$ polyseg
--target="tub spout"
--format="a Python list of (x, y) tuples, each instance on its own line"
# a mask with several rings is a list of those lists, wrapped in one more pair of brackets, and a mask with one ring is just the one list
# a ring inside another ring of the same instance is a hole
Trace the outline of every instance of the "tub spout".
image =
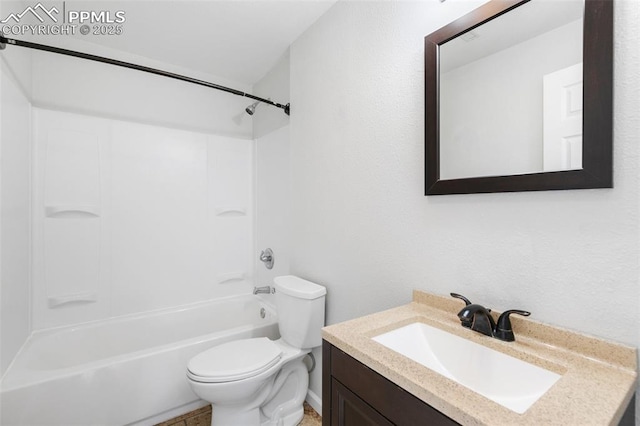
[(254, 295), (261, 294), (274, 294), (276, 289), (269, 286), (263, 286), (261, 287), (254, 287), (253, 292)]

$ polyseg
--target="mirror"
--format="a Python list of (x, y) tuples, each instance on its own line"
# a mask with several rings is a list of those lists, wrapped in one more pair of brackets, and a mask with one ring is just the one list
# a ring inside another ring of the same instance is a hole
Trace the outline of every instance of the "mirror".
[(467, 193), (612, 187), (612, 0), (493, 0), (425, 38), (426, 122), (426, 195)]

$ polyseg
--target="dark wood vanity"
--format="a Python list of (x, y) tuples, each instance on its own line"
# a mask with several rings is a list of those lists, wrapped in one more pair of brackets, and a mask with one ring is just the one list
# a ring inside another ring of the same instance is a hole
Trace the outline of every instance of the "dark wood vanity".
[[(459, 424), (376, 372), (323, 339), (322, 426), (356, 426), (379, 425), (383, 426), (398, 425), (414, 426), (418, 425), (441, 426), (450, 426)], [(635, 398), (634, 396), (618, 426), (635, 426)]]
[(459, 425), (454, 421), (336, 347), (323, 340), (323, 404), (322, 412), (323, 426), (336, 425), (344, 426), (387, 425), (423, 425), (444, 426)]

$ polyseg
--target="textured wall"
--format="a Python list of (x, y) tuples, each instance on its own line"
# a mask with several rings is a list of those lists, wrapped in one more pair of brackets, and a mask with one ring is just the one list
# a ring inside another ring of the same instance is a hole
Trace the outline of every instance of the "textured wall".
[(522, 308), (532, 311), (534, 319), (635, 345), (639, 343), (638, 154), (640, 81), (638, 52), (639, 2), (622, 0), (615, 5), (615, 189), (424, 197), (424, 90), (423, 37), (479, 4), (470, 2), (339, 2), (291, 47), (291, 100), (296, 109), (291, 120), (293, 194), (292, 272), (328, 287), (327, 323), (335, 323), (408, 302), (414, 287), (443, 295), (453, 290), (498, 310)]
[[(281, 104), (285, 104), (289, 103), (290, 95), (290, 68), (289, 51), (287, 51), (274, 67), (258, 82), (253, 87), (253, 94), (273, 101)], [(256, 113), (252, 116), (253, 126), (253, 138), (257, 139), (271, 133), (280, 128), (289, 124), (290, 117), (286, 115), (282, 109), (262, 104), (257, 107)]]
[[(256, 285), (273, 285), (273, 277), (289, 274), (291, 206), (291, 177), (290, 154), (289, 127), (285, 126), (266, 135), (256, 139), (256, 219), (257, 247), (254, 258), (256, 263)], [(274, 252), (275, 261), (272, 270), (267, 269), (262, 262), (258, 260), (258, 253), (267, 248), (271, 248)]]
[[(291, 188), (291, 180), (289, 118), (282, 109), (260, 104), (252, 118), (256, 157), (256, 241), (257, 245), (255, 253), (256, 267), (256, 285), (271, 285), (274, 277), (289, 274), (291, 206), (290, 192)], [(289, 53), (287, 52), (273, 68), (252, 88), (255, 95), (270, 98), (279, 103), (289, 103)], [(273, 269), (269, 270), (258, 259), (259, 252), (268, 247), (274, 250), (276, 260)]]

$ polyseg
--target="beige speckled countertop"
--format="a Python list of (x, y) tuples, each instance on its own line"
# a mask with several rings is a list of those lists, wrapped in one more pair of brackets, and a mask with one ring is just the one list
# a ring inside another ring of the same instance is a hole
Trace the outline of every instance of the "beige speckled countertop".
[[(464, 425), (617, 425), (636, 389), (637, 361), (636, 349), (540, 323), (526, 318), (511, 316), (517, 342), (503, 342), (462, 327), (456, 315), (463, 306), (461, 301), (447, 297), (437, 296), (414, 290), (412, 303), (393, 309), (323, 328), (323, 338), (449, 417)], [(372, 340), (372, 337), (414, 322), (422, 322), (563, 375), (558, 382), (523, 414), (518, 414), (421, 365)]]

